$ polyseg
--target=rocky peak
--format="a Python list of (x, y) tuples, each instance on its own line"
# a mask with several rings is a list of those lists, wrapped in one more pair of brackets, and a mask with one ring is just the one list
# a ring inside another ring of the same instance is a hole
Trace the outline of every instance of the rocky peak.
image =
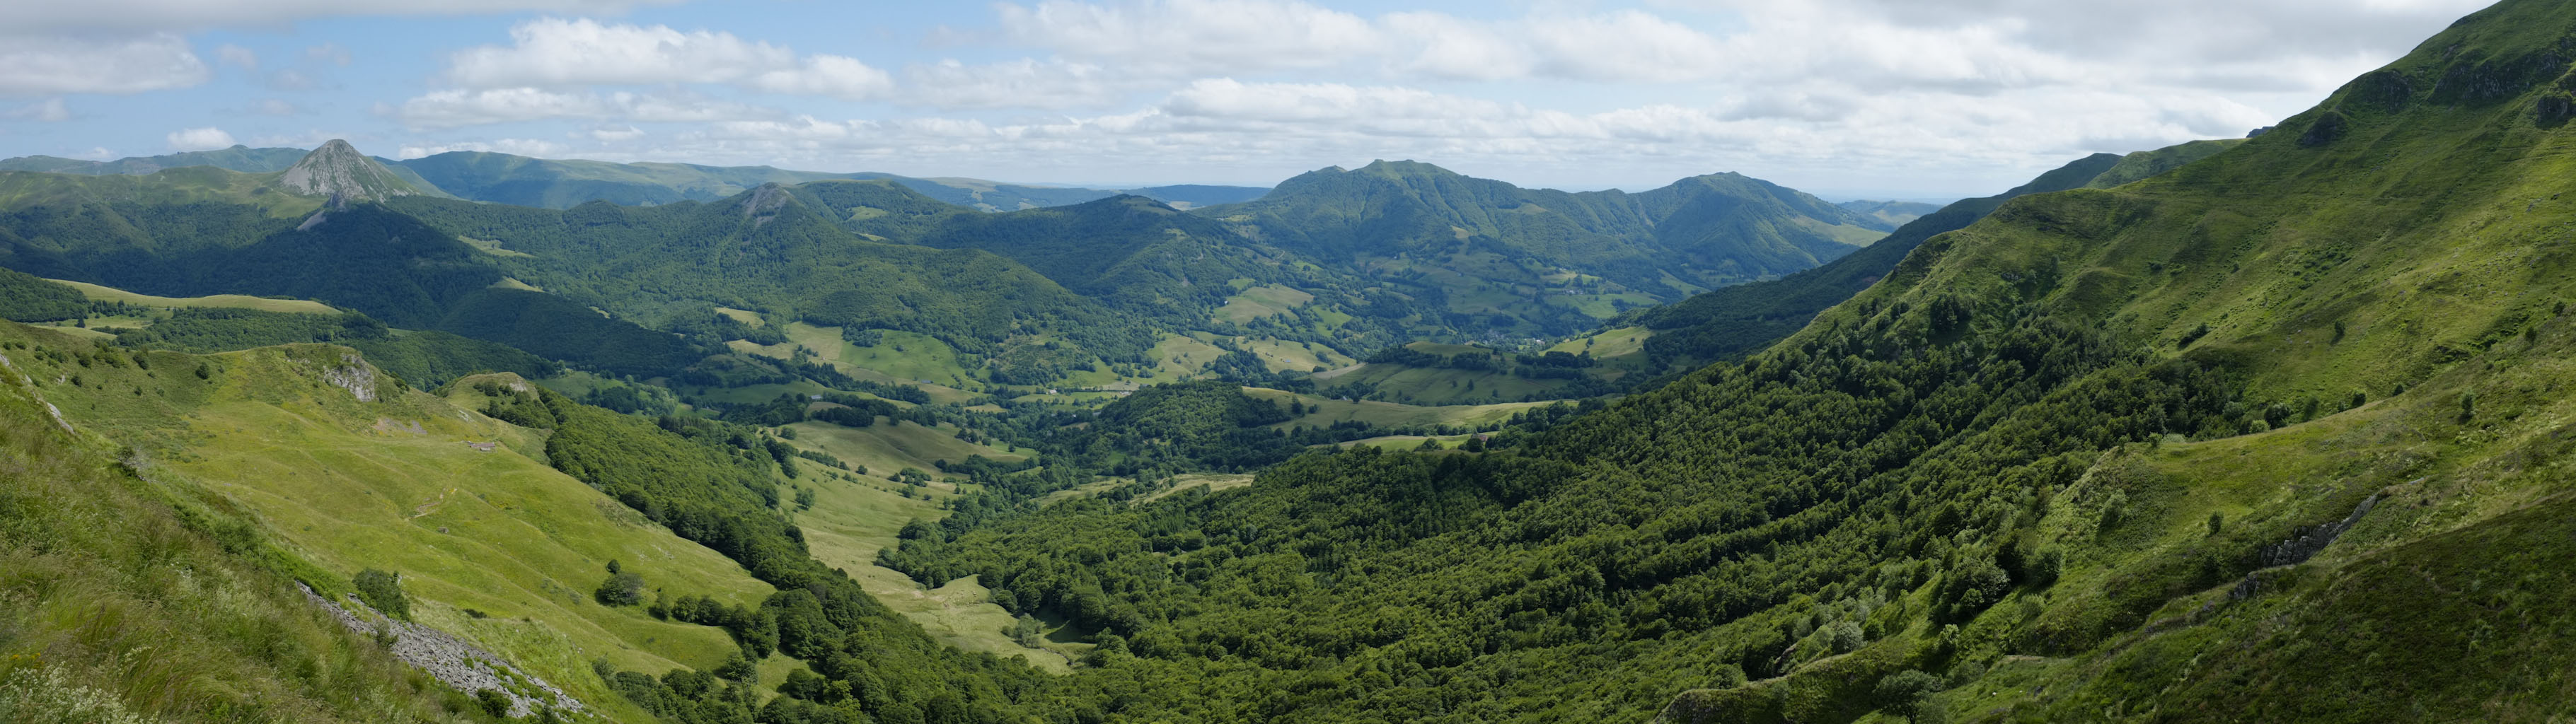
[(309, 153), (284, 172), (279, 182), (285, 190), (301, 195), (331, 197), (335, 206), (352, 200), (379, 201), (398, 196), (414, 195), (418, 192), (391, 172), (358, 151), (346, 141), (334, 139)]

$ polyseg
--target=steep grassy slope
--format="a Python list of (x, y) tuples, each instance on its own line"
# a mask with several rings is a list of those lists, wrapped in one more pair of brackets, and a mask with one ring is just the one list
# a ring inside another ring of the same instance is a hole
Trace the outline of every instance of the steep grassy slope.
[[(608, 560), (617, 560), (666, 596), (710, 596), (736, 604), (756, 604), (772, 590), (714, 552), (674, 537), (613, 500), (545, 465), (544, 440), (352, 365), (344, 348), (305, 345), (200, 357), (169, 352), (127, 353), (21, 327), (0, 336), (28, 350), (23, 368), (73, 423), (123, 443), (173, 479), (190, 481), (279, 537), (312, 564), (341, 577), (372, 567), (400, 573), (416, 619), (471, 640), (597, 707), (630, 719), (643, 713), (621, 700), (592, 670), (592, 659), (604, 658), (621, 668), (660, 672), (676, 667), (712, 669), (737, 649), (721, 630), (651, 619), (638, 609), (603, 606), (591, 600)], [(499, 443), (494, 451), (476, 450), (468, 442)]]
[(1682, 369), (1755, 351), (1805, 326), (1815, 315), (1875, 283), (1925, 239), (1970, 225), (2014, 197), (2082, 187), (2123, 160), (2111, 154), (2097, 154), (2056, 169), (2024, 185), (1994, 196), (1960, 201), (1908, 223), (1869, 247), (1821, 266), (1785, 277), (1715, 290), (1671, 305), (1642, 310), (1610, 323), (1614, 327), (1638, 326), (1657, 332), (1647, 344), (1648, 353), (1667, 369)]
[[(1801, 337), (1815, 339), (1869, 323), (1870, 312), (1980, 298), (2024, 299), (2039, 313), (2089, 320), (2164, 356), (2194, 361), (2243, 380), (2216, 436), (2254, 430), (2248, 437), (2112, 451), (2053, 497), (2076, 510), (2048, 514), (2032, 529), (2039, 542), (2069, 545), (2065, 580), (1967, 626), (2002, 652), (2063, 656), (1996, 668), (2003, 685), (1973, 686), (1950, 697), (1950, 709), (2035, 721), (2075, 716), (2154, 721), (2228, 715), (2311, 721), (2543, 718), (2566, 689), (2564, 623), (2552, 613), (2566, 588), (2534, 572), (2566, 565), (2573, 554), (2551, 522), (2567, 504), (2553, 460), (2561, 451), (2570, 259), (2564, 251), (2569, 137), (2560, 127), (2576, 12), (2555, 3), (2508, 2), (2470, 16), (2395, 64), (2350, 83), (2322, 105), (2232, 153), (2117, 189), (2037, 196), (2007, 205), (1986, 222), (1929, 243), (1886, 283), (1830, 314)], [(2377, 505), (2320, 557), (2285, 569), (2259, 551), (2350, 512), (2366, 498)], [(2396, 397), (2329, 418), (2324, 413), (2401, 391)]]
[(77, 344), (65, 338), (8, 324), (0, 335), (0, 433), (0, 480), (5, 480), (6, 510), (0, 513), (0, 566), (8, 582), (0, 606), (0, 717), (16, 721), (289, 721), (300, 722), (465, 721), (463, 712), (440, 708), (443, 689), (326, 617), (293, 588), (298, 578), (334, 591), (347, 591), (347, 579), (323, 571), (271, 535), (256, 516), (228, 499), (55, 416), (46, 399), (67, 389), (27, 375), (41, 354), (30, 342), (58, 349)]

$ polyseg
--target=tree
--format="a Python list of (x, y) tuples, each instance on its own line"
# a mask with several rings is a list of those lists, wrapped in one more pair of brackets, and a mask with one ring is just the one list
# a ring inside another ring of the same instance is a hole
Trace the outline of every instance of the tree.
[(616, 606), (638, 605), (642, 602), (645, 583), (640, 575), (630, 572), (619, 571), (613, 563), (610, 568), (612, 572), (600, 585), (594, 593), (595, 599), (603, 605)]
[(757, 664), (738, 651), (731, 654), (711, 672), (717, 676), (729, 680), (746, 684), (758, 683), (758, 673)]
[(361, 571), (353, 577), (353, 583), (361, 600), (387, 616), (400, 619), (410, 620), (410, 613), (407, 598), (400, 587), (398, 574), (370, 568)]
[(1909, 669), (1883, 677), (1876, 686), (1875, 694), (1882, 710), (1920, 722), (1924, 712), (1931, 709), (1929, 697), (1942, 688), (1940, 680), (1928, 673), (1918, 670)]

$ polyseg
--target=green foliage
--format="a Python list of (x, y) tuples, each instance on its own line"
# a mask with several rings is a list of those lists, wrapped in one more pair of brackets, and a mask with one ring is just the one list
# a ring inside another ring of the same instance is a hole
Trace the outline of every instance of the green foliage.
[(30, 275), (6, 269), (0, 269), (0, 319), (27, 322), (40, 322), (84, 318), (89, 312), (92, 304), (77, 290)]
[(594, 599), (603, 605), (614, 606), (629, 606), (642, 604), (645, 587), (645, 583), (641, 576), (632, 572), (620, 572), (612, 569), (608, 578), (603, 581), (594, 592)]
[(177, 308), (147, 328), (119, 333), (118, 344), (133, 347), (163, 348), (202, 353), (240, 350), (273, 345), (313, 342), (340, 344), (357, 349), (379, 368), (418, 384), (432, 387), (457, 377), (486, 372), (510, 372), (533, 378), (549, 376), (560, 370), (555, 363), (503, 345), (441, 332), (394, 331), (364, 314), (320, 315), (219, 308)]
[(410, 616), (410, 608), (408, 599), (400, 585), (398, 574), (370, 568), (361, 571), (353, 576), (352, 583), (361, 600), (387, 616), (408, 620)]
[(1994, 196), (1959, 201), (1905, 224), (1867, 248), (1783, 278), (1722, 288), (1669, 305), (1643, 310), (1610, 322), (1609, 326), (1643, 325), (1658, 332), (1645, 346), (1658, 365), (1675, 370), (1716, 360), (1735, 359), (1766, 347), (1803, 327), (1819, 312), (1842, 302), (1886, 276), (1919, 245), (1934, 236), (1967, 227), (2016, 197), (2082, 187), (2122, 162), (2119, 156), (2097, 153), (2044, 174), (2028, 183)]
[(1943, 688), (1939, 678), (1929, 673), (1915, 669), (1908, 669), (1882, 677), (1875, 687), (1874, 694), (1881, 708), (1891, 714), (1906, 717), (1910, 720), (1918, 719), (1928, 706), (1926, 699)]
[(506, 716), (512, 704), (510, 697), (501, 691), (494, 689), (480, 689), (475, 691), (474, 698), (480, 710), (489, 716), (498, 719)]
[[(290, 720), (320, 722), (438, 721), (435, 685), (412, 674), (407, 666), (320, 614), (296, 586), (300, 579), (335, 599), (349, 587), (287, 550), (225, 498), (178, 475), (99, 444), (91, 429), (73, 435), (56, 426), (37, 393), (63, 394), (16, 372), (0, 371), (0, 509), (0, 621), (11, 649), (0, 672), (0, 720), (73, 724), (130, 722)], [(13, 334), (0, 350), (24, 371), (38, 352)]]
[(1595, 316), (1549, 298), (1580, 294), (1672, 299), (1685, 289), (1667, 278), (1706, 288), (1798, 271), (1845, 254), (1889, 228), (1869, 218), (1794, 191), (1731, 173), (1691, 178), (1641, 194), (1520, 189), (1505, 183), (1461, 176), (1427, 164), (1381, 161), (1357, 170), (1327, 169), (1291, 178), (1257, 201), (1199, 211), (1247, 230), (1245, 234), (1336, 269), (1397, 268), (1405, 273), (1380, 278), (1401, 293), (1364, 306), (1361, 315), (1396, 320), (1420, 314), (1416, 327), (1523, 336), (1572, 333), (1596, 324)]

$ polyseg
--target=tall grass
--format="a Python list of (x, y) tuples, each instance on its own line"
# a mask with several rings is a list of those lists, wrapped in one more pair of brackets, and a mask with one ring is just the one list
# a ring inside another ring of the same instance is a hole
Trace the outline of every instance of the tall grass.
[(306, 577), (327, 588), (343, 587), (267, 541), (245, 517), (197, 489), (120, 460), (95, 440), (78, 439), (53, 425), (16, 374), (0, 374), (0, 520), (0, 720), (45, 722), (341, 722), (464, 721), (468, 716), (439, 708), (444, 691), (427, 677), (393, 660), (384, 650), (337, 627), (295, 591), (291, 580)]

